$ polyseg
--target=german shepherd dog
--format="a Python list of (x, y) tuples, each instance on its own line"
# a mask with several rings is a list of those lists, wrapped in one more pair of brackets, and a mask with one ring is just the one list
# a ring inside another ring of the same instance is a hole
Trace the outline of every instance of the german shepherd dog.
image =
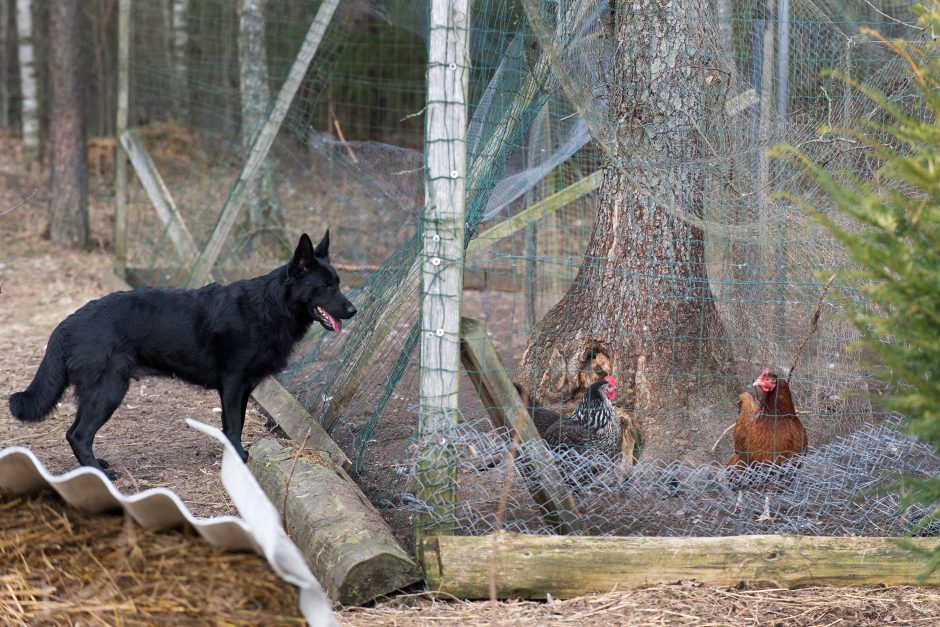
[(339, 277), (329, 261), (329, 230), (315, 248), (307, 234), (302, 235), (290, 262), (266, 275), (222, 286), (214, 283), (195, 290), (173, 289), (140, 289), (114, 293), (88, 303), (59, 324), (52, 334), (36, 375), (26, 390), (10, 396), (10, 412), (21, 421), (39, 422), (54, 408), (67, 386), (73, 384), (78, 402), (75, 420), (65, 436), (80, 464), (100, 469), (112, 479), (116, 474), (105, 460), (94, 457), (93, 438), (124, 399), (131, 377), (154, 374), (173, 375), (190, 383), (217, 390), (221, 398), (223, 431), (244, 460), (249, 456), (240, 443), (248, 397), (259, 381), (283, 369), (294, 345), (316, 320), (327, 330), (341, 332), (343, 320), (351, 318), (357, 310), (339, 289)]

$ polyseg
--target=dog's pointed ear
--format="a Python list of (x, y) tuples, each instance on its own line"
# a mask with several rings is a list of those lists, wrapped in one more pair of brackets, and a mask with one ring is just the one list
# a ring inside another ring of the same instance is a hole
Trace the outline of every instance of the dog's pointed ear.
[(316, 247), (314, 251), (315, 256), (319, 258), (327, 258), (329, 254), (330, 234), (328, 228), (323, 238), (320, 242)]
[(288, 273), (290, 277), (295, 277), (307, 271), (316, 263), (316, 256), (314, 248), (308, 235), (305, 232), (301, 237), (288, 267)]

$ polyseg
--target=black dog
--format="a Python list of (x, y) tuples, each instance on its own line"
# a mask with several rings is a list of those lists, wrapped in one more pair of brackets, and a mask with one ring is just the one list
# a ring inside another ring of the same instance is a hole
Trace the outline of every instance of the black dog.
[(87, 304), (59, 324), (50, 337), (44, 358), (28, 389), (10, 397), (10, 412), (21, 421), (38, 422), (54, 408), (68, 384), (74, 384), (78, 403), (76, 417), (66, 437), (80, 464), (101, 469), (111, 478), (115, 476), (108, 463), (93, 456), (93, 438), (123, 400), (131, 378), (143, 374), (168, 374), (219, 392), (221, 398), (223, 431), (245, 461), (248, 456), (240, 443), (248, 396), (262, 379), (284, 368), (292, 348), (315, 320), (330, 331), (341, 331), (341, 320), (351, 318), (357, 310), (339, 289), (339, 278), (328, 257), (329, 230), (315, 249), (307, 235), (303, 234), (290, 262), (269, 274), (223, 286), (212, 284), (196, 290), (143, 289), (114, 293)]

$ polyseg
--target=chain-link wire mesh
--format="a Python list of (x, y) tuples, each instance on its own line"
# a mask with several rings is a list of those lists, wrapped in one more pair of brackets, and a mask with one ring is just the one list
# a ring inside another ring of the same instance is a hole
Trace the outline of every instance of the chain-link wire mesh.
[[(752, 523), (765, 507), (761, 491), (729, 489), (720, 468), (732, 451), (729, 436), (711, 450), (721, 431), (736, 419), (735, 398), (765, 366), (785, 375), (806, 335), (826, 277), (849, 263), (834, 241), (798, 209), (773, 197), (781, 191), (814, 198), (796, 174), (767, 159), (767, 149), (779, 142), (794, 143), (827, 168), (872, 174), (879, 165), (847, 135), (821, 136), (820, 125), (852, 127), (878, 115), (862, 97), (822, 71), (833, 67), (877, 87), (915, 114), (921, 106), (900, 62), (859, 31), (868, 25), (890, 36), (927, 37), (914, 27), (908, 3), (889, 0), (848, 6), (840, 2), (723, 0), (659, 3), (482, 0), (471, 4), (466, 240), (463, 315), (482, 319), (507, 371), (545, 407), (568, 415), (591, 377), (607, 369), (623, 383), (616, 404), (645, 436), (627, 480), (602, 463), (601, 479), (577, 482), (576, 499), (592, 533), (742, 533), (770, 531), (895, 534), (904, 525), (885, 513), (898, 502), (886, 496), (869, 515), (852, 505), (850, 491), (873, 485), (878, 468), (914, 469), (916, 458), (900, 462), (889, 449), (904, 440), (870, 425), (885, 418), (874, 399), (880, 393), (847, 347), (857, 334), (840, 316), (839, 298), (858, 299), (851, 287), (837, 284), (822, 304), (820, 328), (809, 340), (792, 377), (793, 395), (813, 451), (798, 471), (769, 496), (773, 522)], [(405, 539), (419, 503), (401, 507), (405, 484), (413, 488), (418, 387), (418, 309), (425, 158), (423, 144), (428, 19), (426, 3), (362, 0), (341, 3), (268, 158), (283, 227), (252, 223), (246, 210), (224, 249), (214, 276), (225, 281), (268, 270), (302, 231), (332, 230), (331, 255), (360, 312), (341, 336), (312, 332), (280, 379), (354, 459), (359, 481)], [(158, 41), (158, 30), (136, 29), (132, 57), (132, 116), (200, 249), (244, 158), (236, 0), (192, 0), (180, 3), (134, 3), (134, 23), (182, 24), (185, 37)], [(465, 376), (461, 409), (467, 420), (448, 436), (459, 460), (458, 528), (473, 533), (489, 531), (505, 477), (504, 466), (469, 472), (470, 448), (501, 459), (507, 445), (481, 417), (484, 409)], [(132, 192), (131, 263), (143, 283), (178, 283), (185, 266), (141, 190)], [(319, 4), (299, 0), (266, 4), (264, 34), (270, 95), (276, 94)], [(506, 499), (506, 527), (538, 532), (533, 506), (517, 476)], [(564, 189), (566, 200), (498, 236), (486, 236), (487, 229), (543, 206)], [(628, 231), (612, 225), (610, 216), (631, 216), (625, 197), (657, 217)], [(562, 472), (597, 463), (587, 451), (557, 460)], [(560, 346), (557, 357), (539, 357), (538, 344)], [(685, 323), (646, 328), (650, 320), (683, 319)], [(827, 479), (804, 483), (829, 463)], [(687, 246), (685, 251), (656, 246), (675, 241)], [(666, 29), (654, 38), (638, 25)], [(833, 517), (812, 522), (823, 506)], [(170, 10), (183, 4), (182, 22)], [(610, 255), (596, 254), (608, 239)]]
[[(575, 533), (587, 535), (667, 536), (717, 536), (770, 533), (839, 536), (899, 536), (913, 531), (934, 535), (937, 525), (918, 529), (918, 523), (932, 511), (920, 505), (902, 507), (902, 497), (892, 486), (898, 474), (924, 479), (940, 473), (940, 458), (932, 448), (900, 433), (891, 421), (882, 425), (865, 425), (849, 435), (836, 437), (803, 456), (798, 465), (785, 468), (768, 464), (754, 466), (736, 474), (721, 464), (694, 465), (682, 462), (641, 461), (626, 470), (615, 460), (593, 449), (554, 451), (554, 462), (571, 490), (583, 528)], [(499, 530), (543, 534), (557, 533), (531, 498), (522, 469), (532, 444), (514, 445), (508, 430), (487, 428), (484, 417), (467, 420), (450, 436), (458, 455), (458, 496), (455, 526), (458, 535), (477, 535)], [(424, 502), (413, 498), (408, 490), (397, 497), (403, 506), (414, 512), (427, 512)], [(420, 453), (396, 469), (414, 482)]]

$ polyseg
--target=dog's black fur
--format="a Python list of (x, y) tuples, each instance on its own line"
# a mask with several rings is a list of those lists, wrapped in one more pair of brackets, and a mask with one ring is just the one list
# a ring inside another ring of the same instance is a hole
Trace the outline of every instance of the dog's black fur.
[(147, 374), (174, 375), (188, 382), (220, 391), (223, 431), (244, 460), (248, 457), (240, 442), (248, 395), (263, 378), (282, 370), (293, 347), (315, 320), (329, 330), (341, 330), (340, 320), (351, 318), (357, 310), (339, 289), (339, 278), (328, 257), (329, 230), (315, 249), (309, 237), (303, 234), (290, 262), (269, 274), (223, 286), (214, 283), (196, 290), (143, 289), (114, 293), (87, 304), (60, 323), (50, 337), (44, 358), (28, 389), (10, 396), (10, 412), (21, 421), (40, 422), (54, 407), (69, 384), (73, 384), (78, 401), (76, 417), (66, 437), (80, 464), (101, 469), (112, 478), (116, 475), (107, 462), (93, 456), (93, 438), (123, 400), (131, 377)]

